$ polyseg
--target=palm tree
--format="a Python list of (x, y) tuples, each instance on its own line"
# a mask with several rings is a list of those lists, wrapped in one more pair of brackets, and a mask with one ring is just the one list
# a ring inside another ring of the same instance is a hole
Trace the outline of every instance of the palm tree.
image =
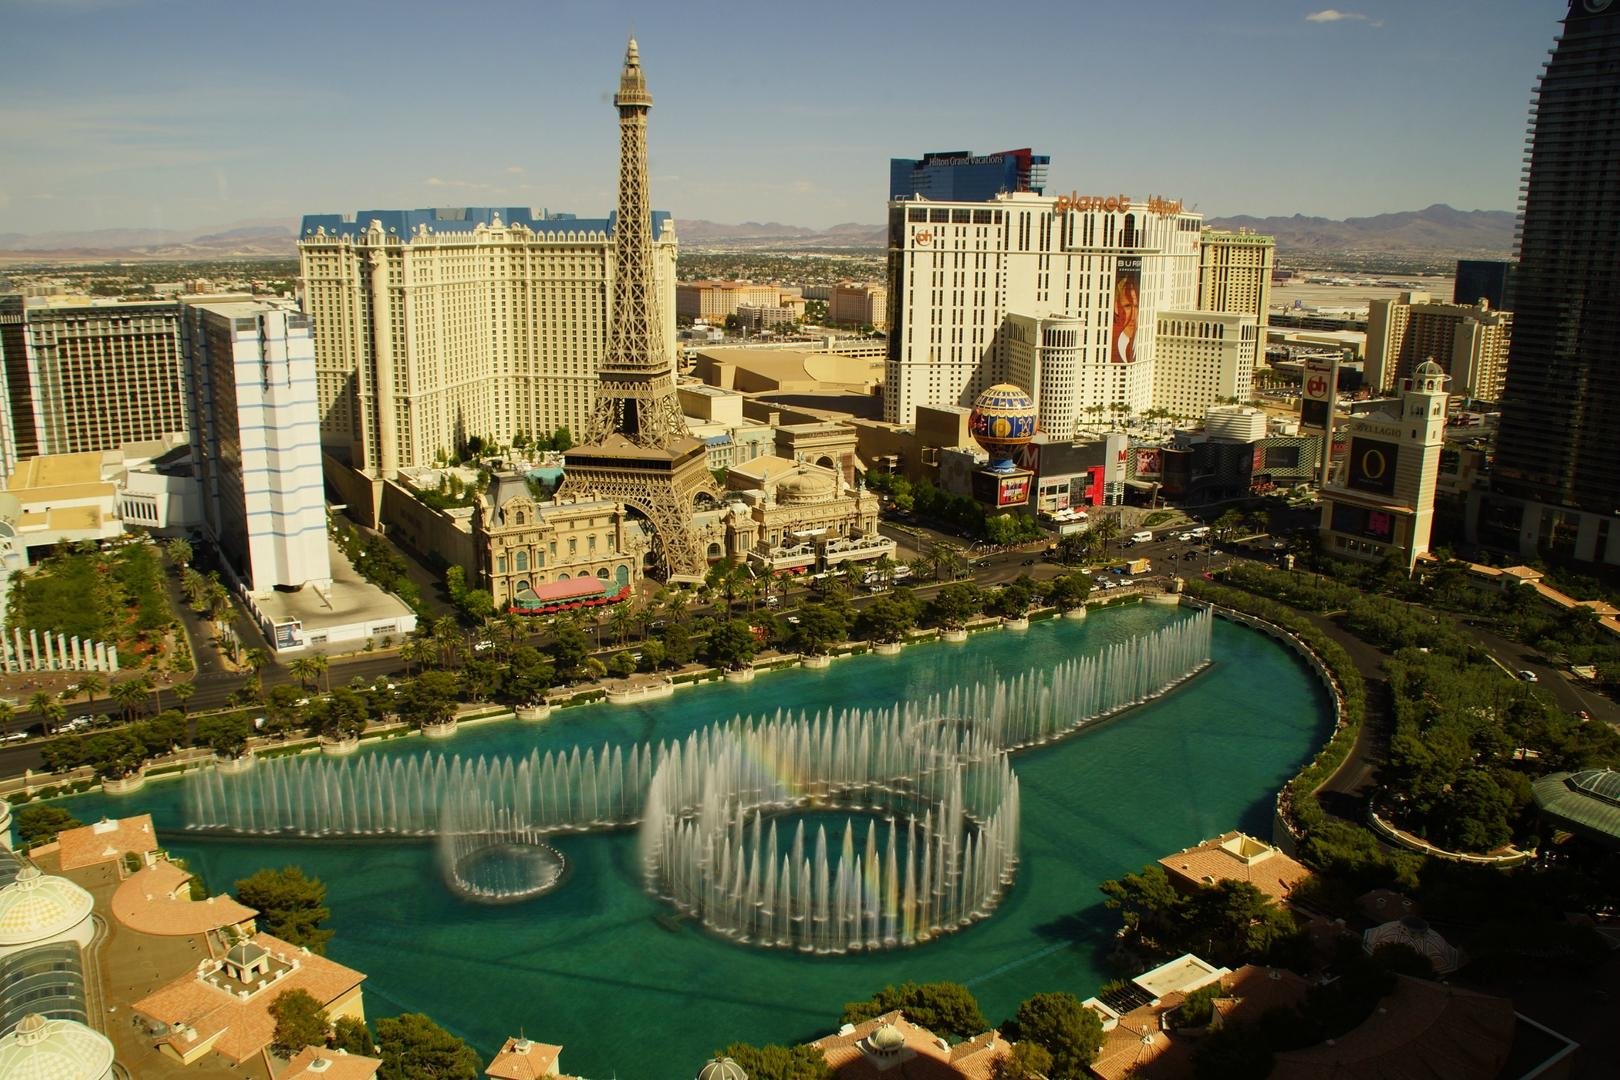
[(617, 639), (617, 644), (621, 646), (625, 645), (636, 622), (636, 612), (627, 604), (621, 603), (615, 607), (609, 616), (609, 624)]
[(186, 711), (186, 704), (196, 691), (195, 682), (181, 682), (173, 686), (171, 690), (178, 702), (183, 713)]
[(428, 642), (420, 638), (413, 638), (406, 641), (401, 647), (399, 652), (400, 658), (405, 665), (407, 674), (414, 674), (417, 668), (425, 661), (431, 647)]
[(267, 651), (261, 648), (251, 648), (244, 654), (244, 662), (255, 679), (259, 678), (260, 672), (270, 664), (270, 657)]
[(324, 676), (326, 692), (330, 692), (329, 662), (327, 655), (320, 653), (315, 653), (308, 657), (313, 675), (317, 678)]
[(5, 737), (11, 735), (11, 726), (15, 717), (15, 711), (12, 705), (6, 702), (0, 701), (0, 737)]
[(40, 691), (32, 695), (29, 704), (30, 710), (40, 717), (44, 733), (49, 734), (54, 732), (56, 725), (55, 721), (61, 709), (60, 703), (48, 692)]
[(509, 611), (500, 616), (500, 622), (501, 630), (509, 650), (514, 650), (528, 636), (529, 628), (524, 616), (514, 611)]
[(105, 689), (107, 685), (106, 680), (98, 673), (90, 672), (82, 675), (78, 683), (78, 691), (87, 695), (86, 707), (91, 713), (95, 711), (93, 707), (96, 695)]
[(139, 680), (130, 679), (113, 685), (109, 695), (121, 707), (125, 721), (130, 720), (135, 712), (145, 703), (146, 692)]
[(311, 657), (305, 656), (294, 659), (288, 666), (290, 674), (298, 679), (301, 687), (309, 689), (316, 677), (316, 672)]
[(184, 568), (188, 566), (194, 554), (190, 543), (183, 538), (176, 538), (169, 541), (165, 548), (169, 557), (177, 566)]
[(685, 623), (691, 602), (691, 593), (684, 589), (678, 589), (671, 594), (666, 604), (669, 616), (678, 623)]

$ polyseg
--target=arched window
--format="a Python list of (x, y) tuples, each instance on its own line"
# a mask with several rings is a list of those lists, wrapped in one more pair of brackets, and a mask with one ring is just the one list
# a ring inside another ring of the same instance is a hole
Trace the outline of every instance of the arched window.
[(620, 565), (616, 568), (615, 575), (615, 581), (621, 586), (629, 584), (629, 571), (627, 565)]
[(530, 590), (530, 583), (526, 580), (519, 580), (516, 585), (514, 592), (519, 593)]
[(713, 558), (721, 558), (723, 554), (722, 546), (718, 543), (711, 543), (708, 547), (708, 557)]
[(496, 558), (496, 572), (502, 574), (506, 573), (507, 567), (507, 559), (503, 556), (501, 556)]
[(597, 569), (596, 576), (602, 580), (607, 580), (609, 577), (609, 571), (606, 567)]
[(520, 527), (526, 523), (526, 518), (524, 512), (518, 511), (515, 515), (515, 524)]
[(515, 556), (515, 569), (520, 572), (528, 570), (528, 559), (527, 552), (519, 550)]

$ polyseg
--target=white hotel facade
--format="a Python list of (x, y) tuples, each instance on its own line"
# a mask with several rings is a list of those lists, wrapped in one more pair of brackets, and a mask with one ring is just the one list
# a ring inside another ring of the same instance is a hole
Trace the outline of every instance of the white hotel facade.
[(933, 202), (918, 198), (889, 203), (889, 351), (885, 382), (885, 420), (909, 425), (919, 405), (971, 405), (978, 393), (997, 382), (1014, 382), (1033, 396), (1041, 430), (1059, 438), (1073, 437), (1076, 428), (1161, 407), (1186, 416), (1200, 416), (1221, 397), (1247, 397), (1258, 339), (1254, 318), (1199, 311), (1201, 215), (1183, 210), (1179, 202), (1118, 196), (1047, 196), (1017, 192), (981, 202)]
[(248, 301), (181, 305), (179, 326), (188, 369), (193, 457), (198, 467), (205, 525), (249, 594), (264, 595), (274, 589), (329, 588), (332, 578), (327, 534), (316, 388), (316, 360), (309, 316), (274, 302)]

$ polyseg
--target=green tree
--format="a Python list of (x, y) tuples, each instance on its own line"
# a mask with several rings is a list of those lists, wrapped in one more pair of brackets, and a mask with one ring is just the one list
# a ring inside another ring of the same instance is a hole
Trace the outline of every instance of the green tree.
[(377, 1053), (383, 1062), (378, 1071), (378, 1080), (481, 1080), (483, 1063), (472, 1048), (423, 1014), (407, 1013), (396, 1017), (379, 1019), (375, 1024)]
[(846, 640), (849, 632), (849, 625), (842, 613), (825, 605), (814, 604), (804, 606), (798, 614), (799, 622), (793, 625), (788, 639), (795, 650), (806, 655), (822, 655), (832, 645)]
[(577, 679), (590, 652), (590, 644), (584, 633), (576, 626), (569, 624), (558, 624), (548, 648), (557, 677), (564, 682)]
[(1094, 585), (1090, 576), (1077, 572), (1064, 575), (1053, 581), (1049, 593), (1050, 602), (1061, 611), (1067, 611), (1084, 606)]
[(0, 737), (9, 736), (15, 719), (15, 708), (8, 702), (0, 701)]
[(695, 655), (695, 651), (690, 632), (684, 625), (677, 623), (666, 628), (664, 634), (665, 663), (672, 668), (679, 668), (691, 663)]
[(573, 447), (575, 441), (569, 428), (565, 426), (560, 426), (554, 430), (551, 439), (551, 449), (560, 452), (565, 452)]
[(198, 721), (196, 729), (196, 741), (225, 757), (239, 757), (246, 751), (248, 738), (251, 733), (251, 727), (247, 720), (239, 715), (226, 715), (206, 716)]
[(267, 868), (235, 883), (235, 893), (240, 903), (258, 910), (260, 925), (264, 931), (295, 946), (308, 947), (312, 952), (324, 955), (325, 945), (333, 932), (318, 925), (331, 914), (325, 904), (326, 888), (319, 879), (306, 876), (301, 868), (288, 866), (278, 870)]
[(275, 1024), (270, 1046), (271, 1052), (282, 1059), (289, 1059), (308, 1046), (325, 1046), (331, 1022), (328, 1014), (319, 1001), (302, 988), (281, 992), (271, 1003), (269, 1010)]
[(1061, 992), (1036, 994), (1022, 1003), (1013, 1020), (1017, 1041), (1029, 1040), (1043, 1047), (1052, 1057), (1051, 1080), (1082, 1080), (1103, 1041), (1103, 1028), (1098, 1014), (1084, 1007), (1074, 995)]
[(664, 642), (657, 639), (648, 639), (642, 643), (642, 658), (639, 664), (640, 670), (646, 672), (655, 672), (663, 666), (668, 658)]
[(1051, 1055), (1039, 1044), (1029, 1041), (1014, 1043), (1009, 1054), (996, 1060), (991, 1067), (991, 1080), (1040, 1080), (1051, 1072), (1053, 1061)]
[(744, 1043), (734, 1043), (717, 1052), (716, 1057), (729, 1057), (739, 1065), (750, 1080), (832, 1080), (834, 1074), (820, 1050), (808, 1045), (799, 1045), (790, 1048), (778, 1045), (755, 1046)]
[(68, 812), (56, 806), (42, 803), (23, 805), (15, 811), (14, 822), (19, 840), (23, 846), (30, 848), (54, 841), (61, 831), (82, 827), (83, 823)]
[(443, 724), (454, 716), (458, 680), (456, 674), (446, 671), (429, 671), (421, 674), (402, 690), (398, 707), (399, 715), (414, 727)]
[(331, 1043), (332, 1048), (350, 1054), (369, 1057), (377, 1057), (377, 1047), (372, 1034), (364, 1020), (349, 1016), (341, 1016), (334, 1022)]
[(874, 598), (856, 617), (853, 631), (859, 638), (879, 642), (894, 642), (902, 640), (907, 632), (915, 625), (917, 614), (916, 606), (909, 597), (887, 595)]
[(707, 656), (710, 662), (725, 669), (740, 669), (749, 665), (759, 648), (759, 643), (749, 623), (741, 619), (734, 619), (724, 622), (711, 631), (707, 643)]
[(897, 1009), (902, 1010), (907, 1019), (940, 1035), (968, 1039), (987, 1030), (989, 1025), (973, 995), (965, 986), (952, 982), (908, 983), (886, 986), (869, 1000), (845, 1003), (841, 1019), (843, 1023), (858, 1024)]
[(970, 583), (958, 583), (942, 587), (925, 607), (922, 618), (926, 624), (947, 629), (962, 629), (967, 622), (983, 609), (983, 592), (977, 585)]
[(627, 678), (635, 673), (637, 664), (632, 653), (625, 651), (621, 651), (614, 654), (610, 659), (607, 665), (607, 670), (609, 674), (617, 678)]
[(166, 552), (170, 560), (178, 567), (183, 569), (189, 566), (194, 554), (191, 544), (185, 538), (174, 538), (165, 545)]

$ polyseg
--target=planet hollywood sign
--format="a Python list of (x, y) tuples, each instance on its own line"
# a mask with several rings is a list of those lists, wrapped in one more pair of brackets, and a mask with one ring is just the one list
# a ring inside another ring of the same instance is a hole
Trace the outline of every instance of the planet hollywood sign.
[[(1107, 196), (1097, 195), (1083, 195), (1073, 192), (1057, 197), (1053, 210), (1056, 215), (1071, 211), (1086, 212), (1098, 211), (1111, 213), (1129, 210), (1132, 205), (1131, 197), (1124, 194)], [(1145, 208), (1148, 212), (1163, 216), (1182, 213), (1183, 200), (1172, 200), (1152, 195), (1145, 201)]]

